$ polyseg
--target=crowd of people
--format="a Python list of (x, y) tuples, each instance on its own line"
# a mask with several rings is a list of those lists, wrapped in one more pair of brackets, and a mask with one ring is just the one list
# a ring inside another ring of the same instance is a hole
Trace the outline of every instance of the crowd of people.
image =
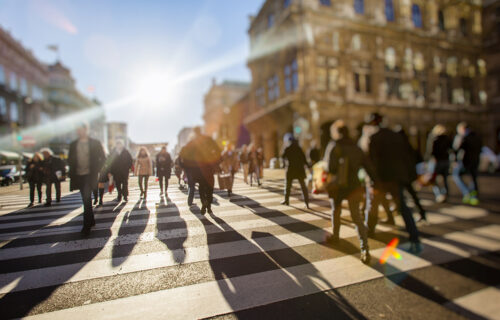
[[(341, 207), (342, 201), (346, 200), (359, 237), (362, 263), (370, 262), (368, 238), (373, 236), (379, 220), (379, 205), (385, 209), (387, 216), (385, 223), (395, 224), (394, 213), (398, 212), (403, 218), (410, 241), (410, 251), (419, 252), (421, 248), (417, 226), (410, 208), (406, 202), (405, 193), (411, 196), (420, 216), (419, 220), (426, 220), (426, 214), (413, 185), (431, 186), (437, 202), (441, 203), (447, 201), (449, 191), (447, 179), (451, 171), (454, 180), (463, 195), (463, 202), (472, 205), (479, 204), (477, 178), (482, 139), (465, 123), (458, 124), (456, 137), (452, 139), (443, 125), (437, 124), (429, 135), (426, 152), (424, 156), (412, 147), (404, 130), (400, 127), (389, 129), (384, 124), (384, 119), (379, 113), (372, 113), (363, 126), (358, 139), (354, 139), (342, 118), (336, 121), (330, 127), (331, 141), (327, 146), (322, 159), (320, 150), (313, 141), (306, 155), (292, 133), (285, 135), (282, 156), (286, 169), (283, 205), (289, 205), (292, 182), (298, 179), (306, 207), (309, 208), (310, 190), (314, 183), (312, 172), (318, 169), (322, 170), (322, 183), (331, 203), (332, 234), (328, 240), (336, 244), (339, 240)], [(117, 141), (109, 156), (100, 142), (89, 137), (87, 124), (83, 124), (77, 129), (78, 139), (71, 143), (68, 155), (70, 190), (80, 190), (84, 208), (84, 220), (82, 233), (87, 236), (94, 225), (93, 205), (103, 205), (103, 195), (114, 186), (117, 192), (116, 202), (128, 201), (128, 182), (131, 171), (137, 176), (141, 199), (147, 200), (149, 179), (155, 172), (160, 186), (160, 197), (168, 198), (168, 183), (173, 168), (181, 189), (187, 185), (187, 204), (192, 207), (197, 184), (201, 203), (200, 212), (212, 214), (212, 206), (215, 175), (219, 177), (219, 186), (227, 190), (228, 197), (231, 197), (235, 174), (241, 170), (244, 182), (252, 186), (255, 181), (260, 187), (264, 165), (264, 153), (256, 144), (244, 145), (237, 151), (231, 143), (226, 144), (222, 151), (212, 138), (202, 134), (200, 128), (195, 128), (191, 139), (180, 151), (173, 161), (165, 146), (153, 159), (146, 148), (141, 147), (134, 159), (121, 140)], [(36, 153), (26, 166), (26, 174), (30, 189), (30, 208), (34, 204), (36, 189), (40, 204), (42, 196), (42, 184), (46, 185), (46, 207), (51, 205), (51, 187), (55, 185), (57, 203), (61, 198), (61, 181), (66, 178), (65, 163), (47, 148)], [(471, 184), (467, 185), (462, 178), (465, 173), (471, 175)], [(306, 174), (309, 167), (311, 174)]]

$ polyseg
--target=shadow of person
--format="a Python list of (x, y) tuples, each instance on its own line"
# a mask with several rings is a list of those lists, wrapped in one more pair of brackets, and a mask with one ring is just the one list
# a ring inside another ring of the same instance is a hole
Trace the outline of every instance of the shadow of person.
[[(124, 263), (133, 250), (135, 246), (138, 242), (142, 233), (144, 232), (148, 224), (150, 213), (150, 211), (147, 207), (147, 203), (140, 199), (135, 204), (132, 210), (125, 212), (116, 238), (115, 238), (112, 250), (112, 266), (116, 267)], [(127, 236), (127, 244), (121, 244), (120, 241), (125, 236)], [(129, 242), (133, 239), (133, 243)], [(135, 213), (135, 215), (131, 214)]]
[[(31, 313), (38, 305), (46, 300), (58, 289), (85, 267), (87, 263), (96, 257), (108, 241), (112, 234), (110, 228), (93, 228), (88, 238), (83, 239), (80, 233), (82, 213), (63, 225), (54, 227), (55, 234), (43, 235), (27, 238), (20, 238), (12, 241), (8, 244), (10, 248), (22, 247), (31, 245), (53, 243), (56, 249), (59, 242), (75, 240), (88, 241), (98, 238), (102, 245), (96, 248), (81, 249), (76, 252), (50, 253), (38, 256), (6, 260), (1, 261), (3, 266), (13, 265), (9, 270), (2, 270), (0, 277), (0, 287), (4, 289), (7, 285), (15, 283), (9, 291), (0, 298), (0, 310), (2, 310), (2, 318), (21, 318)], [(78, 225), (73, 231), (57, 234), (57, 228), (64, 228)], [(99, 215), (96, 215), (96, 223), (100, 224)], [(57, 273), (50, 267), (58, 267)], [(114, 217), (112, 221), (105, 221), (113, 224)], [(75, 209), (71, 208), (68, 213)]]
[(179, 209), (174, 202), (172, 202), (166, 207), (168, 211), (163, 207), (158, 207), (157, 214), (156, 237), (167, 246), (170, 251), (175, 262), (180, 264), (184, 262), (186, 254), (184, 244), (188, 236), (187, 224), (181, 216)]

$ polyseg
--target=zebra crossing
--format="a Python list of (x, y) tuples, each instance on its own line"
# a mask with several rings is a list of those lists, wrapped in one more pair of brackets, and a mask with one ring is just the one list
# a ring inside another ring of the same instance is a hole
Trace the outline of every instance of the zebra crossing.
[[(466, 278), (464, 274), (448, 266), (484, 259), (478, 269), (499, 273), (500, 219), (486, 210), (458, 205), (444, 206), (428, 213), (428, 224), (421, 226), (424, 249), (418, 257), (404, 251), (406, 238), (401, 217), (397, 217), (397, 227), (378, 225), (376, 237), (369, 241), (373, 262), (367, 266), (360, 262), (357, 234), (345, 207), (342, 214), (341, 243), (335, 246), (325, 241), (331, 229), (328, 201), (325, 196), (314, 196), (310, 210), (304, 208), (298, 189), (294, 191), (289, 206), (281, 206), (283, 181), (266, 180), (261, 188), (248, 186), (237, 178), (231, 199), (222, 191), (215, 191), (214, 215), (201, 215), (199, 206), (187, 207), (187, 195), (174, 184), (169, 187), (169, 198), (165, 201), (160, 198), (157, 184), (151, 184), (147, 201), (139, 200), (139, 188), (132, 186), (128, 203), (119, 204), (112, 201), (114, 195), (105, 195), (105, 205), (95, 209), (96, 225), (88, 238), (81, 238), (82, 210), (80, 196), (76, 193), (64, 194), (62, 201), (48, 208), (40, 206), (26, 209), (26, 196), (0, 196), (0, 307), (2, 318), (57, 319), (133, 319), (190, 319), (249, 314), (292, 301), (389, 279), (397, 286), (396, 278), (413, 277), (411, 273), (439, 268)], [(497, 276), (490, 281), (476, 281), (477, 285), (456, 291), (453, 297), (439, 300), (440, 312), (454, 316), (498, 317), (499, 282)], [(385, 265), (378, 262), (390, 240), (399, 237), (403, 243), (398, 250), (402, 259), (390, 259)], [(371, 314), (355, 301), (342, 301), (342, 312), (355, 309), (369, 318)], [(433, 296), (419, 295), (434, 302)], [(298, 318), (308, 317), (303, 314), (294, 314)]]

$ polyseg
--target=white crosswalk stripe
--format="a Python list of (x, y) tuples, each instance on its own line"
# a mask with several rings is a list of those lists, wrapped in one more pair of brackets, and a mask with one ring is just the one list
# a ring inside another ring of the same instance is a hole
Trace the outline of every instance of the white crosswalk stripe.
[[(387, 236), (370, 240), (372, 263), (366, 266), (360, 262), (356, 250), (336, 248), (325, 241), (331, 230), (328, 202), (324, 195), (314, 196), (310, 210), (305, 210), (298, 190), (292, 194), (291, 206), (281, 206), (283, 183), (278, 181), (265, 182), (263, 188), (251, 187), (237, 180), (230, 201), (224, 191), (216, 191), (213, 215), (201, 215), (198, 207), (188, 207), (186, 203), (187, 194), (171, 184), (167, 204), (161, 202), (156, 186), (151, 186), (147, 202), (140, 201), (138, 188), (131, 188), (129, 203), (119, 205), (112, 201), (113, 195), (105, 195), (105, 205), (95, 209), (96, 224), (89, 238), (82, 238), (80, 231), (82, 224), (82, 209), (80, 196), (76, 193), (63, 194), (62, 202), (49, 207), (25, 208), (26, 200), (23, 196), (8, 195), (0, 199), (0, 309), (9, 311), (6, 317), (25, 317), (40, 319), (122, 319), (125, 309), (129, 318), (166, 319), (204, 318), (244, 310), (415, 270), (429, 267), (500, 250), (500, 222), (485, 210), (477, 208), (448, 207), (429, 213), (423, 252), (418, 257), (399, 249), (402, 259), (390, 259), (384, 266), (376, 261), (385, 253), (387, 242), (393, 237), (405, 237), (402, 218), (397, 217), (397, 228), (377, 225), (377, 233)], [(475, 299), (493, 299), (498, 296), (498, 288), (493, 288), (471, 293), (446, 306), (451, 310), (459, 306), (482, 315), (486, 314), (472, 310)], [(356, 231), (350, 219), (349, 212), (343, 208), (341, 238), (359, 248)], [(467, 224), (465, 229), (445, 229), (452, 224)], [(66, 294), (77, 294), (79, 299), (67, 299)]]

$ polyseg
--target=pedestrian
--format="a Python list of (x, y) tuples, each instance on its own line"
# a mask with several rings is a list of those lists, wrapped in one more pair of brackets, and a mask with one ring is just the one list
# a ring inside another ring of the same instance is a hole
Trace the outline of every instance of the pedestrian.
[[(435, 196), (436, 202), (441, 203), (446, 201), (449, 193), (449, 189), (447, 180), (448, 178), (450, 167), (450, 153), (452, 149), (452, 140), (446, 133), (446, 128), (440, 124), (436, 124), (429, 135), (428, 141), (429, 139), (427, 154), (429, 154), (431, 158), (429, 161), (429, 167), (431, 167), (432, 174), (434, 177), (433, 191)], [(437, 178), (441, 175), (443, 182), (442, 188), (440, 187)]]
[(220, 161), (220, 157), (221, 151), (214, 140), (207, 136), (202, 134), (200, 128), (196, 127), (193, 131), (194, 135), (192, 140), (181, 150), (181, 156), (184, 162), (188, 165), (193, 185), (198, 182), (199, 186), (200, 199), (202, 204), (201, 210), (201, 214), (207, 213), (212, 214), (211, 204), (213, 200), (214, 178), (214, 174), (218, 169)]
[(168, 198), (167, 190), (168, 188), (168, 180), (171, 178), (172, 160), (167, 150), (166, 146), (163, 146), (159, 152), (156, 157), (156, 175), (159, 180), (160, 192), (160, 197), (165, 194), (165, 197)]
[(360, 244), (361, 253), (360, 258), (363, 263), (367, 264), (370, 262), (370, 258), (367, 235), (367, 230), (362, 218), (360, 210), (360, 206), (363, 201), (363, 196), (365, 189), (358, 177), (358, 172), (362, 168), (369, 173), (372, 173), (368, 160), (362, 151), (349, 136), (349, 130), (345, 125), (343, 120), (337, 120), (330, 126), (330, 134), (332, 139), (326, 149), (325, 154), (325, 160), (328, 165), (328, 171), (332, 177), (327, 189), (330, 200), (332, 213), (331, 217), (333, 232), (328, 240), (335, 243), (339, 242), (341, 208), (342, 200), (347, 199), (352, 220), (356, 227)]
[[(463, 196), (463, 203), (473, 205), (479, 205), (478, 195), (479, 189), (477, 179), (482, 143), (481, 138), (464, 122), (462, 122), (457, 125), (457, 134), (453, 143), (453, 149), (455, 150), (456, 160), (453, 170), (453, 178), (457, 186), (460, 190)], [(468, 187), (461, 178), (465, 174), (471, 175), (472, 182)]]
[(264, 164), (265, 160), (264, 159), (264, 155), (262, 147), (258, 147), (260, 148), (257, 148), (257, 159), (259, 166), (259, 178), (262, 180), (264, 176), (264, 169), (265, 165)]
[(145, 200), (147, 199), (148, 183), (149, 178), (153, 173), (153, 166), (152, 161), (150, 155), (148, 151), (145, 147), (141, 147), (136, 157), (135, 170), (134, 175), (138, 176), (138, 180), (141, 194), (140, 193), (140, 198)]
[(178, 155), (175, 159), (174, 164), (174, 172), (176, 176), (178, 179), (179, 189), (182, 190), (184, 189), (184, 185), (185, 183), (184, 179), (185, 173), (183, 175), (183, 171), (181, 163), (181, 159)]
[(228, 192), (228, 197), (231, 197), (232, 193), (232, 188), (234, 181), (234, 177), (238, 167), (239, 166), (238, 161), (238, 156), (234, 150), (233, 144), (228, 143), (222, 152), (221, 157), (221, 170), (223, 173), (230, 174), (230, 179), (227, 192)]
[(103, 144), (103, 148), (105, 156), (105, 162), (100, 172), (99, 173), (97, 190), (96, 188), (93, 192), (94, 202), (93, 204), (99, 207), (103, 206), (103, 197), (106, 191), (106, 185), (110, 185), (109, 184), (111, 177), (110, 168), (113, 161), (113, 157), (108, 155), (107, 149), (106, 149)]
[(101, 143), (98, 141), (89, 137), (88, 132), (88, 124), (82, 122), (77, 129), (78, 139), (74, 141), (70, 144), (68, 157), (70, 182), (70, 191), (79, 190), (83, 201), (84, 211), (83, 227), (81, 231), (83, 235), (88, 236), (92, 227), (95, 225), (95, 221), (92, 206), (91, 192), (97, 185), (98, 175), (104, 163), (105, 155)]
[(300, 184), (306, 207), (309, 208), (309, 201), (308, 190), (305, 182), (306, 176), (305, 167), (309, 166), (305, 154), (292, 134), (285, 134), (284, 141), (287, 145), (282, 155), (283, 160), (286, 162), (285, 166), (286, 170), (285, 179), (285, 187), (284, 200), (280, 203), (284, 205), (289, 205), (290, 192), (293, 180), (297, 179)]
[[(188, 188), (188, 192), (187, 203), (189, 207), (194, 205), (193, 199), (194, 201), (195, 190), (196, 186), (196, 182), (194, 178), (194, 172), (197, 171), (197, 163), (195, 160), (194, 147), (188, 143), (181, 149), (178, 157), (180, 165), (186, 175)], [(189, 143), (193, 140), (195, 136), (193, 131), (191, 138), (190, 136)]]
[(249, 164), (248, 154), (248, 150), (247, 145), (243, 145), (240, 151), (239, 156), (239, 161), (241, 165), (243, 173), (243, 179), (246, 184), (248, 184)]
[[(371, 136), (369, 144), (369, 158), (374, 168), (376, 176), (374, 181), (375, 185), (375, 189), (390, 193), (396, 204), (397, 211), (401, 214), (404, 220), (406, 228), (410, 238), (410, 251), (416, 253), (421, 252), (421, 246), (419, 238), (419, 234), (411, 210), (406, 203), (404, 194), (405, 186), (411, 182), (410, 171), (409, 166), (413, 165), (413, 161), (407, 141), (399, 134), (382, 126), (383, 119), (381, 115), (377, 113), (372, 113), (368, 121), (368, 125), (374, 126), (376, 132)], [(378, 204), (374, 204), (371, 208), (366, 208), (369, 212), (367, 217), (368, 235), (373, 236), (378, 219)]]
[(42, 192), (43, 170), (43, 164), (42, 166), (43, 159), (43, 155), (37, 151), (33, 156), (27, 163), (25, 169), (26, 174), (26, 178), (29, 184), (30, 194), (30, 202), (28, 207), (32, 207), (34, 205), (35, 193), (35, 188), (38, 196), (38, 203), (42, 203)]
[(262, 185), (261, 184), (260, 179), (260, 170), (261, 168), (259, 167), (260, 163), (259, 155), (257, 151), (257, 149), (254, 143), (253, 143), (249, 146), (249, 150), (247, 154), (248, 156), (249, 169), (248, 172), (250, 179), (250, 186), (254, 185), (253, 184), (253, 177), (255, 176), (258, 186)]
[(131, 154), (125, 147), (123, 140), (116, 140), (115, 147), (112, 156), (112, 161), (110, 169), (110, 172), (113, 177), (114, 183), (117, 190), (117, 198), (114, 200), (121, 203), (122, 199), (126, 202), (128, 201), (128, 184), (129, 174), (133, 164), (133, 160)]
[(54, 156), (52, 150), (48, 148), (44, 148), (39, 151), (42, 153), (44, 160), (43, 159), (44, 175), (44, 183), (46, 186), (46, 201), (45, 206), (51, 206), (52, 200), (52, 185), (56, 186), (55, 187), (56, 195), (56, 202), (60, 202), (61, 198), (61, 180), (65, 179), (66, 173), (65, 163), (60, 157)]
[(310, 147), (308, 151), (308, 156), (309, 162), (311, 165), (312, 166), (321, 160), (320, 151), (320, 150), (317, 146), (317, 145), (316, 141), (312, 140), (311, 143)]

